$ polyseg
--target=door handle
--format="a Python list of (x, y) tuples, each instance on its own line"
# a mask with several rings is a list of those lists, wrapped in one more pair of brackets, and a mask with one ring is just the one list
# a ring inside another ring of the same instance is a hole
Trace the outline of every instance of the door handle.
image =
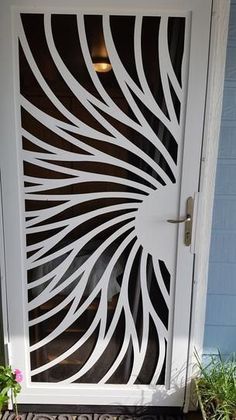
[(191, 221), (191, 217), (190, 215), (186, 215), (186, 217), (182, 219), (178, 219), (176, 220), (172, 219), (168, 219), (167, 222), (170, 223), (175, 224), (184, 223), (188, 221)]
[(188, 197), (186, 204), (186, 215), (184, 218), (178, 219), (168, 219), (167, 222), (169, 223), (176, 224), (185, 223), (184, 243), (186, 246), (190, 246), (191, 245), (192, 233), (192, 222), (193, 210), (193, 206), (194, 202), (192, 197)]

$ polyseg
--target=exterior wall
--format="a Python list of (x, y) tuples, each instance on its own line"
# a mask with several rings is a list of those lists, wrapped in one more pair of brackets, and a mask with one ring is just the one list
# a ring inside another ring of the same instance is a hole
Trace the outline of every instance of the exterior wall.
[(204, 345), (204, 354), (215, 353), (218, 349), (225, 355), (236, 351), (236, 0), (231, 0), (231, 6), (226, 67), (224, 90), (224, 97), (218, 160), (215, 193), (209, 269), (207, 304)]

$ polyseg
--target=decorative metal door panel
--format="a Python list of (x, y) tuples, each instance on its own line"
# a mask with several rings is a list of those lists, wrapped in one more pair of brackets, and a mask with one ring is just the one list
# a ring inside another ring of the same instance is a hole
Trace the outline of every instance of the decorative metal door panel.
[[(177, 268), (177, 244), (184, 248), (182, 227), (166, 222), (172, 218), (177, 218), (183, 207), (179, 204), (183, 171), (183, 149), (186, 138), (185, 128), (188, 81), (191, 15), (185, 11), (168, 13), (161, 9), (157, 12), (115, 12), (49, 11), (43, 8), (39, 11), (23, 10), (15, 14), (15, 29), (18, 42), (16, 57), (19, 79), (17, 86), (19, 125), (19, 153), (20, 175), (23, 184), (22, 205), (25, 220), (23, 238), (25, 242), (25, 275), (22, 285), (26, 299), (24, 334), (26, 359), (25, 371), (27, 382), (21, 401), (44, 403), (45, 388), (52, 402), (75, 403), (79, 395), (80, 403), (172, 405), (181, 405), (183, 401), (185, 368), (181, 371), (187, 357), (191, 283), (186, 286), (186, 308), (182, 313), (187, 319), (183, 342), (176, 351), (175, 341), (181, 328), (176, 326), (175, 307), (182, 304), (176, 293), (178, 287)], [(183, 251), (187, 257), (186, 265), (192, 268), (192, 255), (188, 247)], [(107, 397), (99, 396), (99, 392), (107, 392)], [(180, 371), (176, 378), (176, 365)], [(166, 402), (161, 401), (161, 395), (165, 397)], [(205, 67), (202, 72), (205, 81)], [(181, 389), (175, 390), (181, 382)]]

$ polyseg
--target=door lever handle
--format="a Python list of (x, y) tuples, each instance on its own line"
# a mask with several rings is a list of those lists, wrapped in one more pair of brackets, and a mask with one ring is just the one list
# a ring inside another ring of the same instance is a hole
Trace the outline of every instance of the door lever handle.
[(168, 219), (167, 221), (168, 223), (177, 224), (184, 223), (185, 225), (184, 239), (184, 243), (186, 246), (190, 246), (191, 245), (192, 233), (192, 228), (193, 208), (193, 203), (194, 205), (193, 199), (192, 197), (188, 197), (186, 204), (186, 215), (184, 218), (176, 219)]
[(185, 218), (181, 219), (174, 220), (172, 219), (167, 219), (167, 222), (170, 223), (177, 224), (181, 223), (190, 222), (191, 220), (191, 215), (187, 214), (187, 216)]

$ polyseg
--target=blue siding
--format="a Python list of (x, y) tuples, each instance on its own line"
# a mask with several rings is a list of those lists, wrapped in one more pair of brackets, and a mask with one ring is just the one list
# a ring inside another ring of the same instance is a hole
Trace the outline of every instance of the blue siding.
[(236, 327), (228, 326), (217, 326), (207, 325), (205, 329), (205, 349), (206, 349), (205, 353), (209, 354), (214, 353), (219, 349), (223, 355), (227, 356), (231, 353), (233, 348), (235, 351), (235, 345)]
[(225, 355), (236, 351), (236, 0), (231, 0), (231, 7), (226, 67), (222, 118), (215, 193), (213, 220), (210, 257), (207, 304), (204, 346), (205, 350), (205, 354), (214, 353), (219, 349)]

